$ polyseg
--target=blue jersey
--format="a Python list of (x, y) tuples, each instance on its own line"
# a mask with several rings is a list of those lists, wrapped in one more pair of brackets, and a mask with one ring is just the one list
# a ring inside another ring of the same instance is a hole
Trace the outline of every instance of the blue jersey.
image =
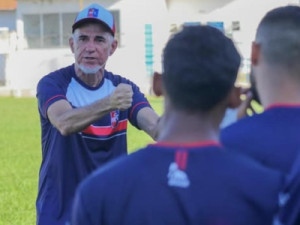
[[(136, 85), (126, 79), (112, 73), (105, 71), (103, 81), (96, 87), (89, 87), (78, 78), (75, 73), (74, 65), (56, 71), (42, 78), (37, 87), (37, 97), (41, 123), (42, 141), (42, 162), (39, 177), (39, 190), (36, 204), (37, 210), (37, 224), (49, 225), (64, 224), (69, 215), (72, 202), (77, 185), (89, 174), (98, 167), (119, 156), (127, 153), (126, 131), (128, 119), (138, 129), (137, 118), (137, 114), (140, 109), (144, 107), (149, 107), (149, 103)], [(51, 124), (47, 116), (47, 110), (50, 105), (58, 100), (65, 99), (75, 108), (85, 106), (110, 95), (119, 83), (126, 83), (131, 85), (133, 90), (133, 101), (132, 105), (128, 110), (122, 111), (116, 110), (109, 113), (80, 132), (66, 136), (62, 136), (58, 130)]]
[(181, 225), (185, 224), (194, 225), (202, 224), (207, 225), (267, 225), (272, 223), (273, 216), (278, 208), (278, 196), (283, 180), (281, 173), (265, 168), (253, 160), (240, 154), (231, 152), (221, 147), (217, 142), (202, 142), (182, 145), (167, 143), (159, 143), (149, 146), (126, 157), (121, 157), (95, 172), (79, 185), (74, 202), (71, 225), (147, 225), (151, 224), (160, 225), (170, 224), (175, 225)]
[(299, 134), (300, 130), (300, 105), (273, 105), (266, 109), (263, 113), (244, 118), (233, 124), (225, 128), (221, 132), (221, 141), (224, 146), (237, 150), (253, 158), (268, 167), (287, 173), (289, 172), (294, 161), (300, 151), (299, 152), (300, 140)]
[(288, 176), (285, 187), (280, 195), (280, 202), (281, 206), (279, 214), (278, 219), (281, 222), (277, 224), (292, 225), (299, 225), (300, 223), (300, 153), (297, 160), (296, 160), (291, 172)]

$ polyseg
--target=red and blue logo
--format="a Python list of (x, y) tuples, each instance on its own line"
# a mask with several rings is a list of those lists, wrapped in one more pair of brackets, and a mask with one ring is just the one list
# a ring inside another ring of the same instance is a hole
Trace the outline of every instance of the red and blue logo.
[(113, 128), (117, 127), (119, 119), (119, 112), (117, 109), (116, 111), (112, 111), (110, 114), (111, 118), (111, 124), (112, 128)]
[(187, 163), (188, 157), (188, 152), (186, 151), (177, 150), (175, 154), (175, 162), (172, 162), (169, 167), (168, 176), (167, 174), (168, 180), (168, 185), (171, 186), (183, 188), (188, 188), (190, 185), (190, 181), (188, 175), (185, 170), (186, 170)]
[(90, 8), (88, 11), (88, 17), (90, 17), (97, 18), (98, 16), (98, 14), (99, 10), (95, 8)]

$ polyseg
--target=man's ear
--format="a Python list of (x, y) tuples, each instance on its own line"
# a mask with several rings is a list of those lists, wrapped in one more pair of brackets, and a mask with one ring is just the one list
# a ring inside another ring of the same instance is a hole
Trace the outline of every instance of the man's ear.
[(160, 96), (163, 95), (162, 75), (160, 73), (156, 72), (154, 72), (153, 76), (152, 85), (153, 91), (156, 96)]
[(257, 42), (252, 42), (251, 55), (251, 64), (255, 66), (255, 64), (256, 66), (259, 60), (260, 50), (261, 47), (260, 44), (256, 43)]
[(69, 40), (69, 45), (72, 52), (73, 54), (74, 52), (74, 41), (73, 37), (70, 37)]
[(118, 41), (115, 39), (114, 39), (111, 45), (110, 54), (110, 56), (114, 53), (117, 48), (118, 44)]
[(241, 102), (242, 101), (240, 97), (241, 95), (241, 91), (242, 91), (241, 87), (233, 87), (228, 96), (228, 107), (231, 108), (236, 108), (240, 106)]

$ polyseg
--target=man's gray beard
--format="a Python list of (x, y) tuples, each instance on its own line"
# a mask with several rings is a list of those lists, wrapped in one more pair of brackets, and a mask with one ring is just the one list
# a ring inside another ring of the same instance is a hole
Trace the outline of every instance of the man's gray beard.
[(78, 66), (81, 71), (85, 74), (89, 75), (90, 74), (92, 75), (97, 73), (102, 67), (103, 66), (97, 65), (99, 66), (95, 66), (91, 68), (85, 67), (84, 65), (80, 64)]

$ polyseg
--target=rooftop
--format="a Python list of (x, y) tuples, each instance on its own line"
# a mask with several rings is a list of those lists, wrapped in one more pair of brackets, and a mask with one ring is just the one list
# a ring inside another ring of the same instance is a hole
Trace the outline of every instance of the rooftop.
[(0, 11), (9, 10), (16, 10), (17, 6), (17, 0), (0, 0)]

